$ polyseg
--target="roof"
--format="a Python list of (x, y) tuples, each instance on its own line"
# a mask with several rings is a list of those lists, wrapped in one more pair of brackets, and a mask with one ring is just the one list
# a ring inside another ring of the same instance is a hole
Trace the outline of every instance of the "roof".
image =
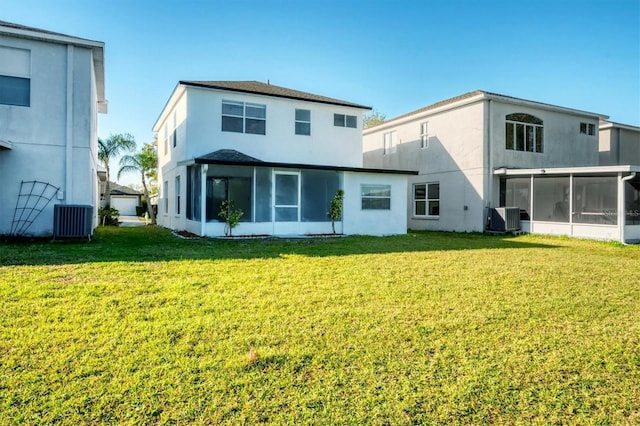
[(523, 169), (503, 168), (498, 168), (494, 170), (494, 175), (518, 176), (539, 175), (549, 175), (584, 174), (590, 174), (594, 175), (603, 174), (630, 173), (640, 173), (640, 165), (612, 165), (610, 166), (588, 166), (566, 167), (544, 168)]
[(195, 158), (192, 160), (178, 163), (179, 165), (192, 164), (207, 164), (230, 165), (245, 166), (270, 167), (296, 169), (305, 169), (354, 172), (369, 173), (417, 175), (419, 171), (379, 169), (352, 167), (334, 166), (310, 164), (293, 163), (271, 162), (263, 161), (234, 150), (228, 149), (223, 149)]
[(98, 108), (99, 112), (107, 113), (107, 102), (105, 96), (104, 50), (104, 43), (99, 41), (92, 40), (32, 27), (0, 20), (0, 34), (10, 35), (10, 36), (44, 41), (52, 43), (69, 44), (92, 49), (98, 100)]
[(144, 195), (139, 191), (135, 190), (129, 187), (117, 184), (118, 183), (112, 182), (110, 180), (109, 184), (110, 194), (113, 195), (138, 195), (136, 196)]
[(263, 95), (328, 104), (369, 110), (373, 109), (371, 107), (341, 100), (282, 87), (266, 83), (255, 81), (180, 81), (179, 83), (183, 85), (246, 93)]
[(632, 131), (636, 132), (640, 132), (640, 127), (632, 125), (614, 122), (613, 121), (601, 120), (599, 124), (599, 130), (603, 130), (611, 128), (618, 128)]
[(487, 99), (492, 100), (496, 100), (509, 103), (515, 103), (533, 107), (555, 110), (576, 114), (592, 116), (601, 119), (606, 119), (608, 116), (601, 114), (563, 107), (546, 103), (528, 100), (511, 96), (480, 90), (476, 90), (435, 103), (401, 115), (390, 119), (376, 126), (374, 126), (366, 130), (372, 129), (395, 121), (400, 120), (417, 115), (443, 109), (461, 104), (465, 104)]

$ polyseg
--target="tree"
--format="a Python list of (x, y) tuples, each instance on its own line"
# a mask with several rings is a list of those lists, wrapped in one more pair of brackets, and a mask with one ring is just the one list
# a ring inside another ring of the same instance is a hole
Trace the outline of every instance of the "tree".
[(332, 200), (330, 201), (329, 210), (327, 214), (331, 220), (332, 229), (334, 234), (336, 233), (335, 228), (335, 221), (340, 219), (342, 214), (343, 205), (344, 191), (340, 189), (338, 189), (335, 194)]
[(110, 168), (109, 164), (110, 160), (115, 158), (126, 152), (131, 152), (136, 148), (136, 144), (134, 138), (131, 134), (126, 133), (124, 134), (113, 134), (108, 138), (106, 140), (98, 139), (98, 158), (103, 164), (106, 169), (107, 179), (105, 190), (105, 199), (106, 201), (105, 208), (110, 208)]
[(386, 115), (377, 111), (374, 108), (371, 112), (365, 114), (363, 122), (363, 128), (366, 129), (383, 123), (386, 119)]
[(147, 183), (152, 184), (157, 178), (157, 154), (154, 146), (150, 144), (145, 144), (140, 152), (125, 155), (120, 158), (120, 168), (118, 174), (118, 180), (123, 173), (136, 172), (140, 173), (142, 185), (147, 207), (147, 211), (152, 224), (156, 224), (156, 220), (149, 196), (150, 191)]

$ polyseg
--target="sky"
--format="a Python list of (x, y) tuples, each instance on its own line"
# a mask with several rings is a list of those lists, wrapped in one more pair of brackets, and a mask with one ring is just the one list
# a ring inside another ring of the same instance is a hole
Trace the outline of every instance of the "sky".
[[(255, 80), (370, 106), (390, 118), (476, 89), (607, 115), (616, 122), (640, 126), (640, 0), (425, 0), (421, 1), (361, 0), (207, 0), (0, 0), (0, 20), (26, 25), (105, 43), (106, 94), (110, 112), (99, 116), (99, 138), (118, 133), (132, 133), (139, 146), (154, 141), (152, 127), (179, 80)], [(135, 174), (118, 180), (126, 185), (138, 183)]]

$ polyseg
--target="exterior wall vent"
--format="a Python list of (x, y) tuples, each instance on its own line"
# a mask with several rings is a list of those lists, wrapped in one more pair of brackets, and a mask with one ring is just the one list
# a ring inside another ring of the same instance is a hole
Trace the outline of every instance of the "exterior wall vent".
[(91, 239), (93, 228), (92, 224), (93, 214), (93, 208), (89, 205), (64, 205), (56, 204), (54, 207), (54, 238), (86, 238)]
[(497, 232), (511, 232), (520, 230), (520, 211), (519, 207), (499, 207), (499, 208), (490, 208), (490, 230)]

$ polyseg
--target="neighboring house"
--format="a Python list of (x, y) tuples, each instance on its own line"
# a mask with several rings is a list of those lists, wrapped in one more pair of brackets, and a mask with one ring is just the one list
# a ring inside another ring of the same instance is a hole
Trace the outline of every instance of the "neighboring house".
[[(79, 204), (93, 206), (93, 226), (97, 224), (97, 207), (99, 203), (99, 178), (106, 178), (97, 160), (97, 113), (107, 111), (104, 81), (104, 43), (0, 21), (0, 181), (0, 234), (18, 234), (34, 236), (50, 236), (53, 232), (53, 216), (54, 204)], [(38, 182), (31, 185), (22, 182)]]
[[(141, 192), (126, 186), (120, 185), (114, 182), (109, 182), (110, 194), (110, 206), (118, 210), (120, 215), (127, 216), (136, 216), (137, 214), (136, 208), (141, 206), (141, 198), (143, 194)], [(102, 195), (103, 200), (102, 205), (106, 205), (106, 200), (103, 193)], [(103, 185), (103, 190), (107, 186)]]
[(601, 121), (599, 128), (599, 139), (600, 165), (607, 165), (640, 164), (640, 127), (611, 122), (612, 121)]
[(419, 175), (410, 177), (407, 212), (409, 229), (482, 232), (489, 226), (490, 208), (504, 206), (520, 207), (522, 229), (529, 232), (628, 241), (640, 240), (640, 208), (634, 208), (638, 199), (639, 165), (600, 166), (598, 134), (600, 121), (609, 117), (598, 114), (481, 91), (475, 91), (431, 105), (387, 121), (364, 131), (364, 167), (419, 170)]
[(327, 214), (330, 202), (339, 188), (345, 192), (342, 220), (336, 225), (336, 231), (347, 234), (401, 234), (406, 232), (407, 176), (416, 172), (370, 169), (362, 168), (362, 115), (370, 107), (254, 81), (179, 81), (153, 128), (158, 136), (158, 177), (160, 196), (157, 219), (160, 225), (177, 230), (187, 230), (198, 235), (219, 236), (224, 234), (224, 224), (218, 214), (223, 200), (232, 200), (244, 213), (235, 234), (301, 235), (330, 233), (332, 228)]

